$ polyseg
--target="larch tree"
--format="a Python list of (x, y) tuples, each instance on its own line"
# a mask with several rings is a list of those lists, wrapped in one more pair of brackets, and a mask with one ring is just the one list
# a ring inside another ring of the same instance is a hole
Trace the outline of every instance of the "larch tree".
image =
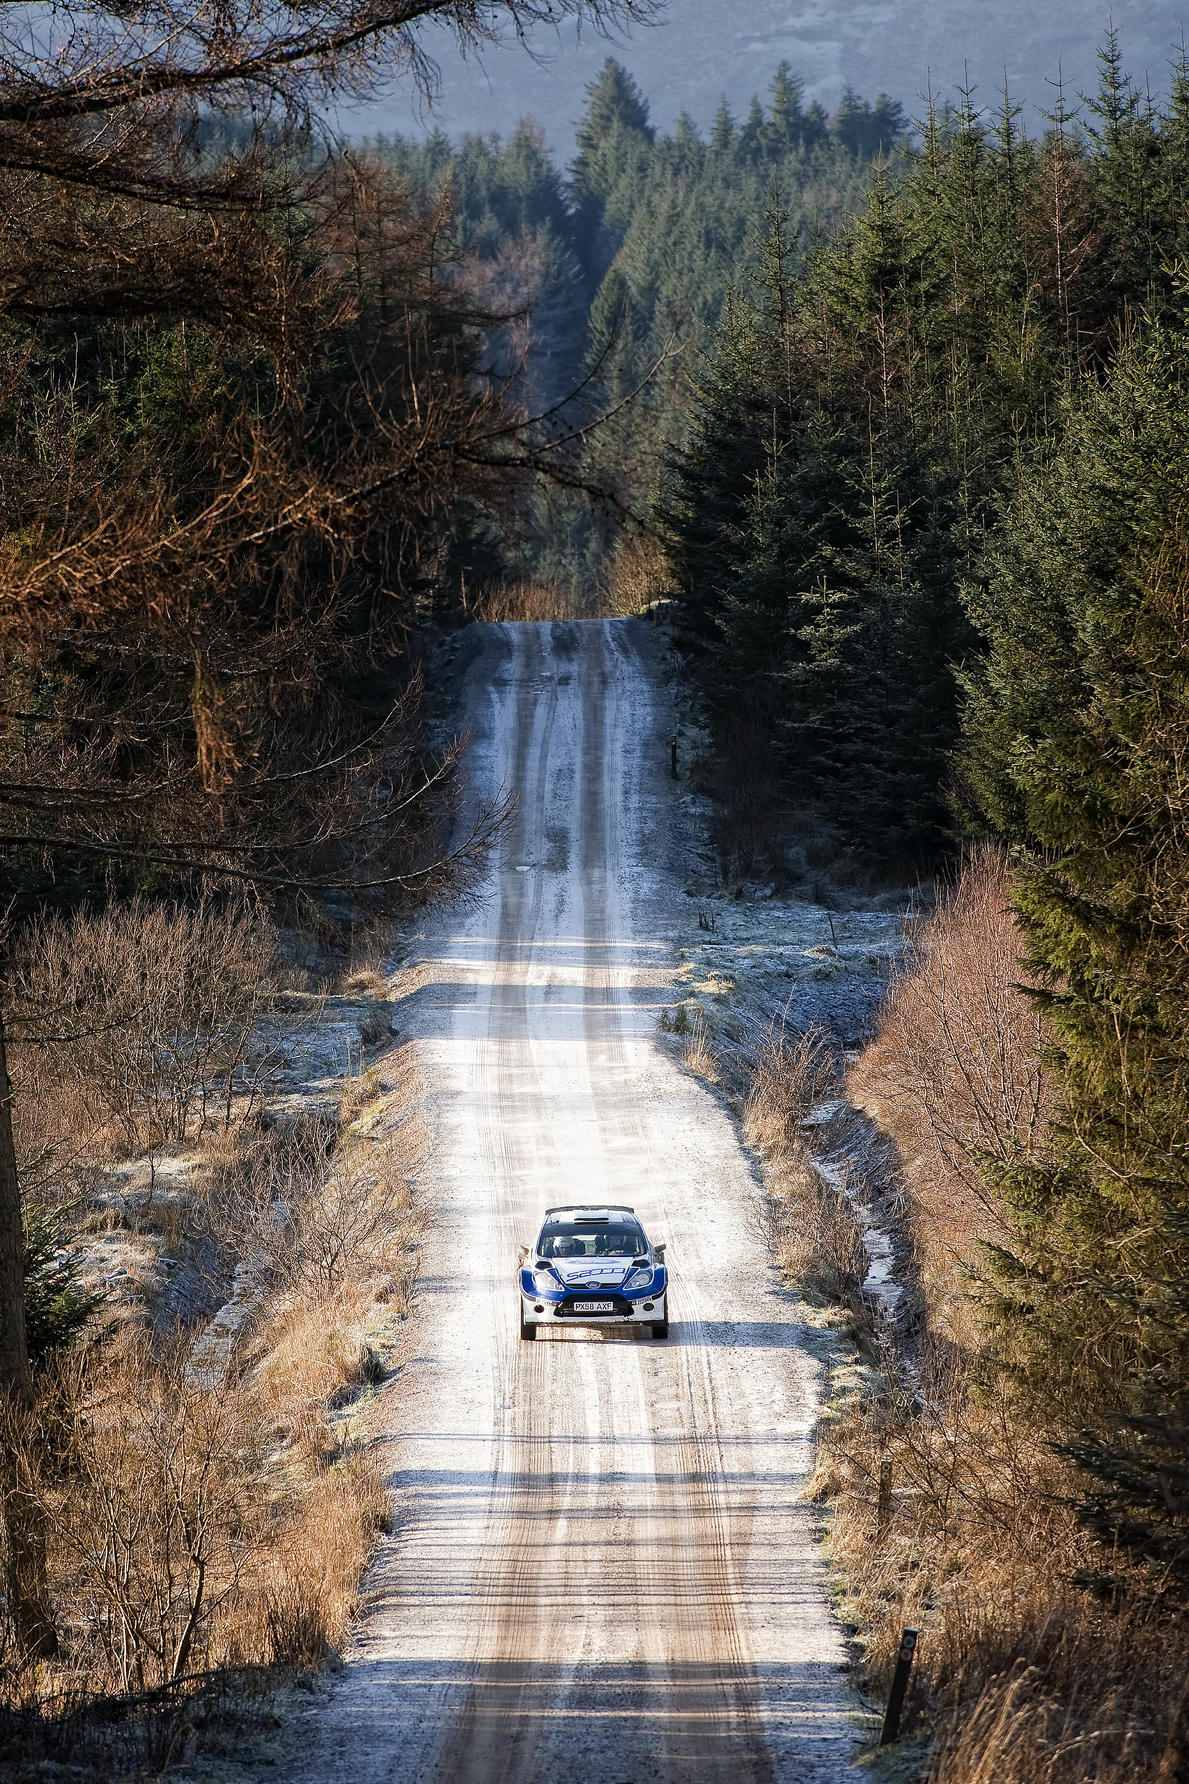
[[(483, 319), (443, 274), (440, 216), (416, 208), (393, 173), (317, 140), (318, 109), (401, 75), (432, 82), (419, 27), (440, 19), (466, 43), (576, 13), (598, 24), (647, 13), (646, 0), (337, 0), (320, 7), (153, 0), (147, 5), (9, 6), (0, 31), (0, 409), (2, 732), (0, 850), (24, 872), (148, 871), (161, 884), (198, 873), (281, 892), (347, 887), (359, 898), (427, 888), (446, 868), (427, 816), (449, 764), (425, 765), (417, 740), (413, 688), (388, 712), (329, 693), (383, 658), (441, 578), (434, 565), (460, 544), (459, 523), (557, 456), (547, 421), (535, 430), (475, 380)], [(16, 1417), (30, 1405), (31, 1381), (21, 1296), (25, 1240), (0, 1030), (0, 1394)], [(10, 1613), (20, 1649), (33, 1656), (55, 1646), (41, 1541), (21, 1479), (0, 1472)]]

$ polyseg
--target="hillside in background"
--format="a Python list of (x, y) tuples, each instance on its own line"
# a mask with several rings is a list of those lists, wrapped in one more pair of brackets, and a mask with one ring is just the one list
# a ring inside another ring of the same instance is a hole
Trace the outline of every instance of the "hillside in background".
[[(1061, 73), (1070, 94), (1095, 85), (1095, 49), (1112, 19), (1141, 85), (1148, 76), (1155, 92), (1166, 92), (1168, 60), (1181, 41), (1184, 12), (1177, 0), (1077, 0), (1059, 7), (1009, 0), (991, 9), (972, 0), (937, 0), (927, 7), (894, 0), (749, 0), (725, 11), (712, 0), (670, 0), (657, 23), (611, 45), (612, 52), (650, 96), (655, 123), (670, 130), (684, 111), (705, 128), (723, 97), (734, 111), (744, 111), (775, 65), (785, 59), (805, 78), (807, 98), (833, 110), (848, 84), (864, 93), (893, 92), (914, 116), (925, 110), (919, 96), (973, 84), (980, 104), (994, 104), (1006, 76), (1015, 97), (1028, 106), (1049, 109), (1054, 95), (1049, 83)], [(568, 158), (583, 111), (583, 93), (609, 52), (606, 39), (570, 23), (557, 31), (541, 28), (527, 35), (538, 60), (526, 58), (510, 32), (504, 44), (465, 59), (441, 28), (426, 33), (425, 46), (438, 62), (441, 86), (431, 110), (418, 113), (405, 94), (341, 116), (347, 128), (358, 134), (441, 130), (453, 138), (470, 131), (510, 133), (526, 114), (539, 121), (551, 150)]]

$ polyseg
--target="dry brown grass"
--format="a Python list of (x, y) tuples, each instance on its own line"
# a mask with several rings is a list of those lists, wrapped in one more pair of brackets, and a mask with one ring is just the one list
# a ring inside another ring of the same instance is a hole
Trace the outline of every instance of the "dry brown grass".
[(817, 1496), (834, 1501), (831, 1549), (846, 1578), (847, 1612), (863, 1633), (867, 1677), (878, 1695), (886, 1691), (902, 1626), (921, 1629), (907, 1733), (929, 1737), (928, 1777), (939, 1784), (1075, 1784), (1174, 1779), (1185, 1760), (1184, 1631), (1145, 1608), (1101, 1604), (1077, 1582), (1082, 1569), (1093, 1572), (1093, 1551), (1061, 1501), (1069, 1480), (1043, 1444), (1017, 1429), (1010, 1407), (1000, 1403), (915, 1409), (909, 1417), (857, 1405), (827, 1428), (814, 1485)]
[(474, 613), (480, 620), (503, 622), (547, 622), (629, 616), (674, 593), (676, 579), (662, 544), (644, 534), (624, 535), (597, 582), (587, 589), (577, 590), (551, 578), (522, 578), (488, 587), (475, 602)]
[(603, 574), (600, 595), (600, 613), (609, 617), (638, 614), (656, 601), (668, 599), (677, 592), (677, 580), (670, 560), (662, 543), (646, 533), (623, 534)]
[[(30, 1672), (17, 1654), (0, 1654), (0, 1734), (11, 1738), (14, 1713), (24, 1719), (13, 1752), (32, 1769), (62, 1740), (63, 1704), (93, 1745), (87, 1705), (103, 1723), (104, 1701), (249, 1669), (316, 1666), (345, 1633), (365, 1562), (389, 1512), (379, 1463), (366, 1446), (366, 1410), (344, 1408), (360, 1387), (384, 1379), (383, 1335), (411, 1306), (421, 1222), (407, 1176), (418, 1160), (416, 1123), (407, 1119), (384, 1137), (354, 1134), (343, 1151), (317, 1123), (288, 1136), (249, 1135), (223, 1158), (224, 1187), (208, 1192), (224, 1223), (223, 1240), (254, 1263), (267, 1292), (227, 1352), (212, 1351), (203, 1337), (157, 1346), (133, 1323), (105, 1336), (42, 1378), (35, 1439), (14, 1425), (2, 1438), (24, 1454), (34, 1500), (48, 1532), (50, 1588), (62, 1641), (60, 1657)], [(216, 1717), (223, 1725), (238, 1711), (225, 1703)]]
[(717, 1084), (720, 1078), (720, 1063), (710, 1030), (704, 1018), (697, 1014), (689, 1025), (689, 1033), (683, 1043), (682, 1052), (683, 1062), (688, 1070), (708, 1083)]
[(1068, 1510), (1065, 1468), (1037, 1437), (1021, 1429), (1004, 1386), (988, 1381), (976, 1398), (967, 1380), (932, 1380), (925, 1400), (893, 1395), (876, 1402), (856, 1399), (825, 1427), (813, 1492), (835, 1504), (830, 1547), (847, 1585), (847, 1612), (863, 1633), (866, 1672), (878, 1695), (887, 1689), (902, 1626), (921, 1629), (907, 1733), (927, 1736), (931, 1784), (1119, 1784), (1177, 1778), (1186, 1755), (1184, 1632), (1144, 1607), (1101, 1603), (1077, 1581), (1095, 1570), (1094, 1547)]
[(801, 1123), (834, 1088), (836, 1073), (833, 1050), (824, 1034), (815, 1030), (790, 1035), (781, 1025), (772, 1027), (751, 1069), (749, 1094), (744, 1114), (744, 1131), (748, 1142), (765, 1156), (778, 1157), (805, 1151)]
[(836, 1404), (824, 1428), (813, 1492), (833, 1504), (832, 1545), (865, 1646), (867, 1669), (876, 1691), (885, 1690), (903, 1625), (921, 1628), (910, 1730), (929, 1736), (929, 1784), (1171, 1784), (1189, 1761), (1184, 1628), (1154, 1613), (1148, 1591), (1126, 1592), (1126, 1568), (1110, 1557), (1115, 1584), (1108, 1603), (1086, 1587), (1105, 1570), (1092, 1538), (1076, 1523), (1069, 1467), (1023, 1419), (974, 1294), (980, 1242), (1003, 1234), (1007, 1218), (977, 1176), (977, 1160), (1043, 1144), (1050, 1102), (1036, 1052), (1043, 1038), (1036, 1014), (1020, 991), (1020, 948), (1003, 860), (987, 852), (972, 861), (933, 917), (917, 925), (913, 950), (891, 990), (878, 1035), (849, 1079), (851, 1095), (898, 1141), (905, 1214), (913, 1235), (926, 1313), (918, 1351), (899, 1376), (891, 1365), (876, 1387), (856, 1390)]
[[(226, 1340), (202, 1329), (154, 1338), (151, 1301), (133, 1302), (59, 1367), (42, 1370), (37, 1421), (0, 1434), (24, 1460), (30, 1491), (47, 1530), (50, 1588), (62, 1645), (58, 1658), (31, 1668), (12, 1649), (0, 1618), (0, 1756), (23, 1777), (64, 1756), (96, 1778), (168, 1771), (200, 1719), (212, 1740), (233, 1728), (270, 1667), (314, 1667), (346, 1631), (364, 1564), (388, 1511), (380, 1470), (366, 1444), (369, 1402), (358, 1391), (385, 1379), (385, 1354), (412, 1305), (424, 1219), (415, 1195), (424, 1149), (417, 1078), (407, 1052), (385, 1061), (383, 1090), (375, 1072), (350, 1080), (341, 1110), (264, 1125), (242, 1093), (226, 1104), (226, 1073), (239, 1072), (264, 973), (255, 971), (255, 923), (141, 907), (109, 921), (35, 930), (25, 953), (25, 1008), (65, 1015), (64, 1037), (51, 1048), (25, 1042), (19, 1100), (27, 1143), (63, 1112), (89, 1058), (96, 1075), (126, 1066), (122, 1088), (93, 1084), (76, 1133), (95, 1162), (159, 1138), (172, 1115), (189, 1146), (176, 1194), (148, 1195), (122, 1209), (142, 1241), (194, 1259), (224, 1283), (235, 1265), (248, 1265), (247, 1318)], [(179, 1032), (182, 1017), (197, 1012), (202, 1067), (224, 1074), (217, 1110)], [(183, 1064), (171, 1078), (132, 1070), (153, 1038), (164, 1034)], [(143, 1010), (129, 965), (138, 949), (146, 956), (142, 984), (165, 987), (166, 1013)], [(72, 936), (90, 973), (73, 1008), (65, 998)], [(92, 1033), (94, 1011), (131, 1012), (133, 1034)], [(170, 960), (158, 963), (152, 949), (177, 943)], [(161, 1121), (151, 1107), (156, 1094), (170, 1105)], [(45, 1106), (27, 1108), (39, 1087)]]
[(782, 1028), (774, 1028), (757, 1054), (751, 1070), (751, 1083), (743, 1117), (744, 1137), (765, 1161), (764, 1186), (757, 1203), (756, 1222), (764, 1244), (806, 1295), (840, 1301), (857, 1316), (862, 1313), (861, 1286), (869, 1266), (860, 1224), (844, 1191), (825, 1181), (812, 1166), (801, 1123), (836, 1085), (836, 1065), (832, 1046), (819, 1030), (791, 1036)]
[(545, 579), (525, 579), (494, 585), (484, 592), (475, 605), (476, 618), (490, 622), (544, 622), (574, 620), (599, 617), (597, 598), (585, 599), (561, 583)]

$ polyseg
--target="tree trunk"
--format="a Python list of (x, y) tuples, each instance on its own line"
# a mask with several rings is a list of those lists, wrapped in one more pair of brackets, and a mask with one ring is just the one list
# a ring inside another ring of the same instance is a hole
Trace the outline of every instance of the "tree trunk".
[(24, 1310), (24, 1230), (12, 1124), (12, 1089), (7, 1067), (2, 1011), (0, 1011), (0, 1398), (7, 1413), (5, 1440), (0, 1446), (0, 1506), (6, 1554), (5, 1597), (19, 1652), (25, 1657), (44, 1657), (56, 1651), (57, 1643), (48, 1588), (44, 1532), (29, 1470), (33, 1399)]

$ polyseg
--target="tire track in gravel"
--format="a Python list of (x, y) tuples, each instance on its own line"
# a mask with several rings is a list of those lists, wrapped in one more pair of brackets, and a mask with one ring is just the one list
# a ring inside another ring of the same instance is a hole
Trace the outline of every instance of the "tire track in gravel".
[[(542, 688), (544, 700), (530, 707), (517, 698), (513, 779), (519, 801), (500, 873), (500, 919), (487, 1018), (487, 1068), (481, 1075), (492, 1186), (516, 1184), (524, 1173), (524, 1132), (513, 1116), (517, 1101), (526, 1094), (526, 1080), (535, 1077), (528, 1037), (528, 995), (522, 964), (538, 931), (545, 888), (544, 876), (524, 870), (539, 854), (550, 745), (557, 713), (556, 685), (549, 685), (545, 641), (523, 632), (513, 637), (512, 686)], [(497, 1304), (493, 1350), (500, 1360), (493, 1423), (497, 1432), (487, 1570), (492, 1583), (476, 1621), (475, 1658), (509, 1651), (507, 1630), (524, 1626), (538, 1566), (534, 1538), (551, 1473), (540, 1470), (541, 1450), (550, 1441), (546, 1405), (533, 1358), (507, 1343), (507, 1303)], [(512, 1713), (497, 1743), (481, 1691), (473, 1682), (435, 1769), (443, 1779), (526, 1777), (531, 1774), (536, 1721)], [(516, 1250), (514, 1205), (497, 1200), (493, 1252), (500, 1257)], [(520, 1048), (520, 1063), (508, 1063), (511, 1048)], [(514, 1406), (518, 1412), (509, 1429), (507, 1413)]]
[[(652, 1683), (663, 1682), (665, 1663), (692, 1655), (712, 1667), (725, 1661), (705, 1700), (690, 1707), (691, 1716), (730, 1723), (733, 1775), (765, 1784), (771, 1777), (751, 1674), (749, 1653), (734, 1613), (735, 1587), (720, 1495), (722, 1459), (700, 1433), (715, 1428), (712, 1384), (703, 1351), (686, 1351), (685, 1414), (690, 1434), (681, 1440), (664, 1479), (663, 1522), (677, 1530), (699, 1524), (710, 1535), (706, 1550), (671, 1562), (661, 1544), (654, 1551), (652, 1574), (667, 1566), (681, 1581), (669, 1644), (656, 1648), (646, 1664)], [(584, 931), (588, 947), (607, 958), (611, 941), (625, 931), (608, 884), (611, 865), (620, 859), (619, 793), (623, 777), (619, 682), (632, 665), (611, 633), (590, 638), (583, 680), (583, 794), (580, 821), (583, 850)], [(597, 986), (608, 1007), (597, 1009), (587, 1028), (593, 1075), (620, 1094), (607, 1096), (599, 1107), (607, 1151), (648, 1159), (654, 1142), (632, 1084), (622, 1015), (630, 988), (604, 964)], [(674, 1322), (697, 1340), (701, 1324), (687, 1304), (679, 1245), (672, 1250)]]

